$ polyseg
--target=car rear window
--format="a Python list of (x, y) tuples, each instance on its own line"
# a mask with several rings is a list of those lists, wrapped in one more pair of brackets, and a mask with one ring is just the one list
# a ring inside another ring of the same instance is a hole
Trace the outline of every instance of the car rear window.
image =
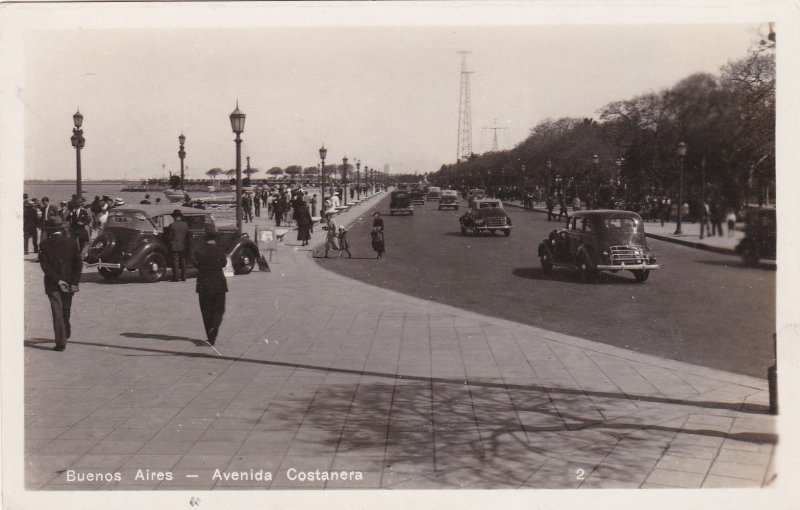
[(608, 230), (612, 230), (637, 231), (639, 223), (637, 219), (633, 218), (625, 217), (627, 218), (607, 218), (603, 220), (604, 227)]
[(140, 212), (132, 211), (117, 211), (111, 210), (109, 214), (106, 224), (109, 227), (120, 228), (129, 228), (135, 230), (151, 230), (157, 228), (147, 216)]

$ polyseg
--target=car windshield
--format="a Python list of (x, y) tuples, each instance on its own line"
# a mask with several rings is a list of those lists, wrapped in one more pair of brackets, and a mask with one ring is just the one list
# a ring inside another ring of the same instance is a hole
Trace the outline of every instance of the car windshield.
[(135, 230), (152, 230), (156, 228), (156, 226), (146, 215), (141, 212), (135, 211), (120, 211), (110, 210), (106, 223), (106, 227), (111, 228), (125, 228)]
[(498, 202), (480, 202), (478, 207), (482, 209), (487, 208), (496, 208), (500, 207), (500, 203)]

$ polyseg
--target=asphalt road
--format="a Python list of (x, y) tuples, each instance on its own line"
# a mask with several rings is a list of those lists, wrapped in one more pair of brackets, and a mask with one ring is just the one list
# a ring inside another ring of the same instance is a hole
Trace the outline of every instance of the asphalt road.
[(636, 283), (630, 272), (603, 273), (597, 284), (582, 284), (577, 272), (557, 269), (548, 275), (541, 270), (536, 250), (539, 242), (561, 223), (547, 222), (544, 214), (509, 208), (514, 227), (509, 238), (502, 235), (461, 236), (458, 219), (466, 204), (458, 211), (438, 211), (434, 203), (415, 206), (414, 216), (389, 216), (387, 199), (376, 206), (384, 215), (387, 251), (385, 259), (375, 260), (369, 237), (374, 206), (350, 230), (349, 238), (353, 259), (316, 259), (323, 267), (363, 282), (445, 304), (649, 354), (763, 378), (774, 360), (772, 335), (775, 328), (775, 269), (743, 267), (738, 257), (717, 254), (648, 238), (648, 244), (664, 267), (651, 273), (647, 283)]

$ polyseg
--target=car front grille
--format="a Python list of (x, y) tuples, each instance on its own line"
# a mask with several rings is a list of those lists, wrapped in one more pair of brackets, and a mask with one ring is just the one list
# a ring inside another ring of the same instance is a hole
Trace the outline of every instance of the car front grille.
[(495, 216), (491, 217), (487, 217), (484, 224), (488, 227), (501, 227), (506, 226), (506, 217), (502, 216)]
[(610, 250), (610, 256), (611, 262), (615, 264), (624, 263), (641, 263), (643, 256), (641, 255), (637, 255), (637, 249), (629, 246), (612, 246)]

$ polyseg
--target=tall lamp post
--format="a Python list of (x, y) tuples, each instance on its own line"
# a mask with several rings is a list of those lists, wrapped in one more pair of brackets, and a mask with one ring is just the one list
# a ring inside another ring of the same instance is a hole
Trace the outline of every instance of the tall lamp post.
[(343, 182), (342, 192), (344, 204), (346, 207), (347, 203), (348, 188), (347, 177), (347, 170), (348, 158), (344, 155), (343, 160), (342, 172)]
[(323, 144), (319, 150), (319, 155), (321, 160), (320, 173), (320, 217), (324, 217), (324, 210), (323, 212), (324, 204), (324, 173), (325, 161), (327, 154), (327, 150)]
[(236, 224), (237, 228), (241, 233), (242, 225), (242, 197), (241, 162), (241, 144), (242, 140), (240, 136), (244, 129), (245, 119), (246, 115), (239, 109), (237, 100), (236, 109), (230, 115), (230, 119), (232, 130), (236, 135), (235, 141), (236, 145), (236, 205)]
[(73, 132), (71, 139), (72, 146), (76, 149), (76, 192), (79, 201), (83, 198), (82, 193), (81, 162), (80, 150), (85, 146), (85, 140), (83, 136), (83, 132), (81, 128), (83, 120), (83, 115), (78, 110), (73, 116), (74, 125)]
[(357, 175), (356, 174), (357, 181), (356, 186), (357, 200), (361, 201), (360, 200), (361, 187), (360, 174), (360, 168), (361, 164), (360, 159), (356, 161)]
[(179, 150), (178, 155), (180, 159), (181, 164), (180, 185), (180, 189), (184, 191), (184, 161), (186, 154), (184, 149), (185, 137), (182, 132), (179, 136)]
[(687, 144), (684, 142), (680, 142), (677, 147), (677, 153), (680, 159), (679, 188), (676, 231), (675, 229), (674, 235), (679, 235), (683, 234), (682, 229), (682, 215), (683, 193), (683, 178), (685, 157), (687, 152)]

